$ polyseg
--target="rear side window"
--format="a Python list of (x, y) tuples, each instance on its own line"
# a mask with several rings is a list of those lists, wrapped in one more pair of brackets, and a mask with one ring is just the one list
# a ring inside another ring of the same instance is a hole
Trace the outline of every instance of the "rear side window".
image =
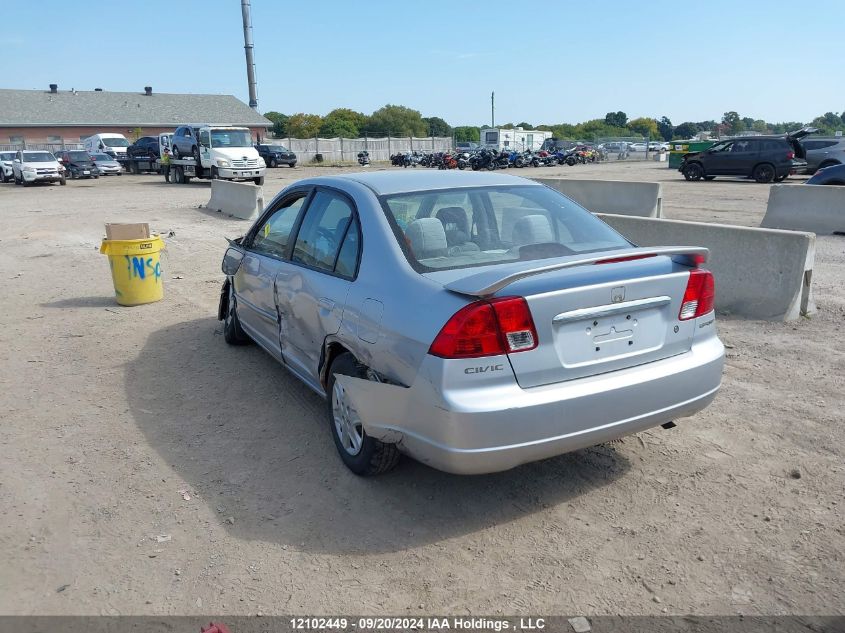
[(328, 272), (333, 272), (338, 255), (350, 224), (353, 218), (353, 211), (349, 202), (341, 195), (320, 189), (315, 196), (309, 207), (298, 233), (292, 257), (293, 261)]
[(335, 273), (339, 275), (350, 279), (354, 277), (357, 271), (360, 243), (360, 228), (357, 219), (354, 217), (348, 228), (340, 249), (335, 267)]
[(502, 186), (482, 188), (409, 193), (382, 197), (382, 202), (400, 245), (413, 267), (420, 272), (549, 258), (630, 247), (630, 243), (597, 218), (568, 198), (546, 187), (534, 186)]
[(838, 142), (834, 140), (812, 140), (808, 141), (804, 141), (802, 144), (806, 150), (815, 150), (827, 148), (832, 146), (837, 145)]

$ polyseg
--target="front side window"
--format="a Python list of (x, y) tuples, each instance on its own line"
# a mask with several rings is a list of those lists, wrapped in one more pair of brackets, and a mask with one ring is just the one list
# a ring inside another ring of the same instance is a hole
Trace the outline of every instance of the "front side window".
[(542, 259), (631, 247), (629, 242), (572, 200), (546, 187), (526, 186), (500, 186), (483, 188), (407, 193), (382, 197), (383, 206), (399, 243), (414, 268), (421, 272)]
[(281, 258), (286, 257), (291, 233), (301, 209), (308, 195), (304, 193), (299, 197), (291, 199), (284, 202), (281, 207), (271, 214), (259, 228), (252, 238), (250, 248), (259, 253)]
[(199, 134), (199, 138), (200, 144), (205, 145), (203, 146), (210, 147), (210, 141), (209, 132), (206, 130), (201, 130)]
[(333, 271), (337, 257), (353, 215), (353, 211), (349, 202), (342, 196), (333, 192), (322, 190), (315, 195), (299, 230), (292, 257), (293, 261), (325, 271)]

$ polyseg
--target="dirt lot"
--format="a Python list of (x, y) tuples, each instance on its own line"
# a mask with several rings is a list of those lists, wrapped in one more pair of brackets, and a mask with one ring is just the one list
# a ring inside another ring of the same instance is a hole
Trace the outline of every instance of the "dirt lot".
[[(668, 432), (661, 429), (493, 476), (454, 477), (406, 460), (388, 476), (365, 480), (350, 475), (337, 457), (324, 418), (324, 404), (256, 347), (227, 348), (215, 319), (224, 237), (240, 235), (247, 225), (197, 208), (210, 197), (208, 183), (166, 187), (158, 176), (126, 176), (28, 189), (0, 184), (0, 259), (4, 310), (0, 316), (0, 508), (0, 612), (7, 614), (394, 613), (583, 614), (845, 614), (845, 425), (845, 350), (841, 342), (845, 307), (845, 238), (819, 238), (814, 281), (818, 314), (787, 324), (720, 319), (720, 332), (729, 349), (723, 388), (713, 406)], [(663, 181), (667, 216), (757, 226), (764, 211), (769, 186), (746, 181), (684, 182), (676, 172), (654, 163), (530, 170), (532, 174)], [(97, 252), (105, 221), (147, 221), (167, 237), (166, 300), (142, 308), (116, 306), (105, 256)], [(265, 187), (267, 198), (295, 179), (336, 168), (275, 169)]]

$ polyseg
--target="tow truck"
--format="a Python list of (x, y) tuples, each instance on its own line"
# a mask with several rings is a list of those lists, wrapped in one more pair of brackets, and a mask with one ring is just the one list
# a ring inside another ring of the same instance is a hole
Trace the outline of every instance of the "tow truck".
[(253, 146), (249, 129), (227, 126), (203, 126), (198, 129), (194, 145), (191, 149), (191, 157), (182, 156), (170, 158), (172, 180), (179, 184), (189, 183), (193, 178), (202, 179), (249, 180), (258, 185), (263, 185), (266, 165)]

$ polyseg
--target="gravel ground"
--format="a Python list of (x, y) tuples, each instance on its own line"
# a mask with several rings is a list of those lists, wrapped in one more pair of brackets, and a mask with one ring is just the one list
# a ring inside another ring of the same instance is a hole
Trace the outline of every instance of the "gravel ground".
[[(406, 460), (388, 476), (360, 480), (344, 470), (328, 433), (323, 403), (256, 347), (227, 348), (215, 319), (224, 237), (242, 234), (245, 223), (197, 208), (210, 196), (208, 183), (166, 186), (158, 176), (128, 176), (29, 188), (0, 185), (2, 297), (5, 310), (0, 315), (0, 508), (0, 614), (329, 614), (538, 614), (845, 614), (845, 497), (843, 348), (841, 335), (845, 313), (845, 237), (819, 238), (814, 280), (818, 314), (787, 324), (720, 318), (719, 331), (729, 348), (722, 392), (711, 407), (668, 432), (661, 429), (495, 475), (457, 478)], [(663, 181), (667, 217), (757, 226), (765, 210), (768, 186), (740, 180), (690, 183), (658, 163), (633, 163), (526, 170), (530, 174)], [(97, 251), (106, 221), (146, 221), (167, 237), (165, 301), (128, 309), (115, 304), (106, 260)], [(267, 198), (295, 179), (340, 168), (275, 169), (265, 187)]]

